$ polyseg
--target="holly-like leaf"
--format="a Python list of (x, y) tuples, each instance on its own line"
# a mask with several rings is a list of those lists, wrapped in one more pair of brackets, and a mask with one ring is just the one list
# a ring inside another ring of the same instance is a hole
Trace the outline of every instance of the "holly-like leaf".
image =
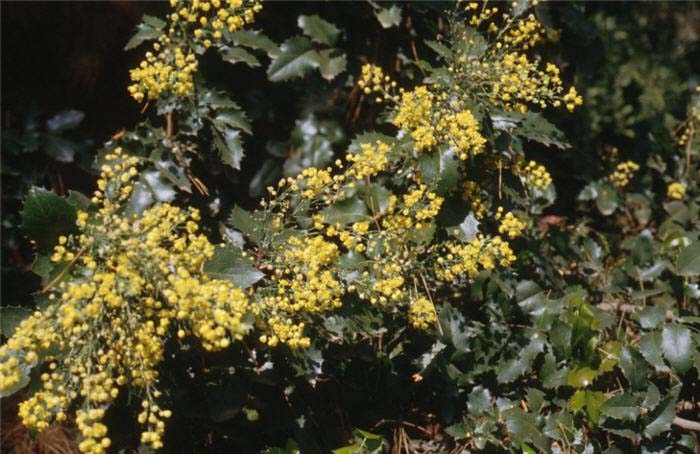
[(670, 430), (672, 422), (676, 415), (676, 404), (678, 389), (677, 389), (665, 398), (654, 413), (653, 416), (654, 419), (648, 424), (644, 430), (644, 434), (649, 438), (653, 438), (666, 431)]
[(678, 324), (670, 324), (665, 326), (662, 332), (662, 347), (664, 356), (672, 366), (682, 374), (686, 372), (692, 365), (693, 353), (696, 349), (694, 348), (690, 330), (685, 326)]
[(236, 45), (250, 48), (256, 50), (263, 50), (271, 59), (279, 54), (279, 47), (268, 37), (260, 31), (258, 31), (243, 29), (244, 30), (239, 30), (231, 34), (231, 38)]
[(0, 306), (0, 334), (6, 337), (11, 337), (16, 329), (23, 320), (32, 314), (31, 310), (24, 307), (16, 306)]
[(71, 233), (77, 230), (75, 223), (77, 217), (76, 210), (67, 200), (48, 190), (33, 186), (25, 199), (24, 208), (21, 214), (22, 218), (22, 227), (30, 239), (34, 240), (38, 248), (42, 250), (48, 250), (55, 245), (59, 236)]
[(598, 187), (598, 194), (595, 200), (597, 209), (605, 216), (611, 215), (617, 208), (619, 204), (617, 192), (613, 187), (608, 184), (603, 184)]
[(358, 197), (352, 197), (336, 203), (322, 210), (320, 213), (328, 224), (334, 224), (338, 223), (343, 224), (347, 224), (369, 219), (366, 206), (363, 200)]
[(326, 49), (317, 53), (318, 57), (319, 69), (322, 77), (328, 81), (332, 80), (345, 70), (347, 66), (347, 59), (345, 54), (334, 57), (330, 55), (335, 51), (332, 49)]
[(214, 143), (219, 151), (220, 157), (224, 163), (237, 170), (240, 170), (240, 163), (244, 156), (243, 144), (240, 135), (241, 135), (241, 131), (228, 128), (221, 130), (215, 128), (213, 129), (214, 137)]
[(69, 130), (72, 130), (78, 127), (84, 119), (86, 115), (82, 112), (77, 110), (66, 110), (58, 113), (47, 121), (47, 129), (52, 133), (58, 133)]
[(229, 217), (228, 221), (231, 226), (241, 232), (247, 238), (254, 242), (259, 242), (262, 238), (261, 227), (251, 213), (243, 209), (238, 206), (234, 206)]
[(250, 259), (242, 256), (241, 250), (230, 245), (222, 246), (216, 248), (213, 256), (204, 266), (204, 272), (209, 276), (216, 279), (223, 279), (228, 280), (238, 287), (245, 289), (253, 285), (265, 276), (265, 275), (253, 266)]
[(533, 141), (539, 142), (546, 146), (554, 146), (561, 149), (566, 149), (572, 147), (566, 140), (563, 132), (546, 119), (539, 113), (527, 113), (520, 124), (515, 131), (516, 134)]
[(125, 46), (124, 50), (129, 50), (137, 47), (145, 41), (154, 40), (158, 38), (166, 24), (163, 20), (152, 16), (144, 15), (142, 18), (142, 23), (137, 25), (137, 31), (127, 43)]
[(700, 241), (695, 241), (681, 250), (679, 254), (676, 266), (678, 274), (682, 276), (695, 276), (700, 275)]
[(389, 8), (381, 8), (374, 11), (375, 16), (380, 23), (383, 28), (389, 28), (397, 26), (401, 23), (401, 16), (402, 8), (396, 5), (394, 5)]
[(585, 409), (588, 421), (592, 426), (597, 426), (599, 419), (602, 405), (606, 400), (605, 394), (599, 391), (581, 390), (577, 390), (569, 401), (569, 407), (575, 414)]
[(304, 34), (310, 37), (312, 41), (330, 46), (334, 45), (341, 31), (333, 24), (323, 19), (317, 15), (310, 16), (304, 15), (300, 15), (297, 20), (297, 24)]
[(291, 37), (281, 45), (279, 54), (274, 57), (267, 71), (268, 79), (273, 82), (287, 81), (296, 78), (302, 77), (311, 71), (319, 67), (319, 57), (317, 52), (312, 48), (311, 41), (305, 37)]
[(234, 47), (222, 46), (219, 51), (222, 58), (226, 62), (234, 64), (240, 62), (246, 63), (250, 67), (260, 67), (260, 62), (255, 56), (244, 49), (240, 47)]
[(628, 421), (634, 421), (640, 416), (641, 411), (638, 399), (631, 395), (626, 393), (622, 393), (614, 396), (604, 402), (601, 408), (601, 413), (606, 416), (617, 419)]
[(243, 111), (231, 108), (223, 109), (217, 112), (213, 120), (214, 125), (217, 129), (222, 130), (227, 126), (236, 129), (240, 129), (250, 135), (252, 131), (250, 122)]

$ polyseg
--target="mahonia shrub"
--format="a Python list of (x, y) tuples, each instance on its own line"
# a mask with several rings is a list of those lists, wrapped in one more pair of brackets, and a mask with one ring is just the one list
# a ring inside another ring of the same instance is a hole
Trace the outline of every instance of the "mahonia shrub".
[[(0, 392), (6, 396), (34, 383), (17, 411), (27, 429), (43, 431), (55, 422), (75, 421), (80, 452), (97, 453), (130, 448), (177, 451), (168, 441), (168, 425), (177, 418), (185, 379), (197, 376), (189, 361), (195, 357), (206, 388), (211, 382), (239, 400), (211, 416), (215, 426), (243, 412), (249, 425), (263, 417), (265, 435), (253, 441), (246, 425), (238, 449), (276, 452), (374, 452), (469, 452), (473, 451), (578, 452), (697, 448), (697, 440), (685, 432), (699, 429), (692, 419), (700, 368), (698, 329), (700, 108), (695, 94), (687, 118), (665, 137), (664, 152), (652, 153), (645, 163), (613, 156), (579, 193), (569, 219), (551, 214), (557, 195), (547, 161), (529, 147), (571, 149), (563, 134), (542, 112), (574, 115), (587, 104), (572, 84), (565, 82), (563, 66), (540, 49), (556, 41), (556, 30), (544, 25), (537, 2), (455, 3), (439, 18), (445, 31), (425, 45), (436, 54), (431, 62), (414, 57), (412, 77), (379, 64), (362, 62), (341, 87), (354, 94), (358, 108), (379, 113), (377, 129), (358, 134), (337, 158), (315, 156), (339, 140), (323, 137), (331, 127), (310, 118), (297, 126), (318, 136), (308, 149), (315, 159), (287, 158), (280, 173), (269, 160), (255, 177), (266, 191), (255, 211), (235, 206), (223, 223), (216, 218), (221, 202), (204, 178), (209, 149), (216, 149), (223, 164), (240, 171), (243, 156), (241, 133), (252, 134), (252, 126), (239, 105), (206, 82), (199, 65), (205, 54), (257, 67), (260, 52), (271, 60), (266, 74), (271, 82), (285, 81), (316, 70), (330, 82), (346, 69), (347, 57), (335, 48), (342, 31), (317, 15), (298, 17), (302, 33), (279, 46), (261, 32), (248, 28), (263, 8), (256, 0), (171, 1), (166, 20), (147, 16), (126, 48), (154, 41), (130, 75), (129, 95), (146, 110), (153, 106), (161, 128), (147, 121), (112, 138), (96, 156), (97, 188), (93, 195), (66, 198), (34, 188), (25, 201), (24, 226), (40, 240), (34, 269), (43, 279), (37, 310), (19, 322), (0, 349)], [(329, 389), (356, 392), (382, 386), (371, 409), (335, 408), (342, 421), (319, 421), (315, 414), (332, 409), (322, 401)], [(127, 394), (126, 411), (138, 425), (140, 447), (110, 427)], [(401, 21), (401, 8), (369, 4), (383, 28)], [(275, 411), (285, 411), (281, 425), (273, 421)], [(409, 430), (418, 431), (421, 443), (409, 439)], [(345, 413), (355, 418), (349, 431)], [(207, 209), (193, 208), (202, 199)]]

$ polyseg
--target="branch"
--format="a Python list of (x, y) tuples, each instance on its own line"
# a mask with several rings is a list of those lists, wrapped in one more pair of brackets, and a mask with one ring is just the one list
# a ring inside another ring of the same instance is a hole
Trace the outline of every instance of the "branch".
[(678, 417), (675, 417), (672, 422), (673, 425), (680, 427), (684, 429), (689, 430), (700, 432), (700, 422), (698, 422)]

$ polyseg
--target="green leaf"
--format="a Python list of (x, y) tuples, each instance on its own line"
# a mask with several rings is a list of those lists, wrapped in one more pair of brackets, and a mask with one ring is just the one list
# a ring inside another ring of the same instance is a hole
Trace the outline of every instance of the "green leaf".
[(34, 240), (39, 250), (49, 250), (56, 244), (59, 236), (69, 234), (78, 230), (75, 224), (77, 217), (76, 210), (67, 200), (48, 190), (37, 187), (32, 187), (24, 201), (24, 207), (21, 213), (22, 221), (22, 227), (30, 239)]
[(132, 192), (126, 207), (126, 215), (139, 215), (148, 208), (154, 204), (153, 193), (148, 186), (140, 181), (134, 183)]
[(347, 65), (347, 60), (345, 54), (334, 57), (330, 57), (334, 50), (332, 49), (326, 49), (317, 53), (318, 57), (317, 58), (319, 65), (319, 70), (323, 78), (329, 81), (331, 81), (346, 69)]
[(693, 276), (700, 275), (700, 241), (695, 241), (680, 251), (676, 265), (678, 274), (682, 276)]
[(576, 388), (584, 388), (592, 384), (595, 379), (599, 374), (599, 371), (592, 369), (588, 367), (583, 367), (572, 370), (569, 374), (567, 378), (567, 385)]
[(601, 411), (601, 408), (606, 399), (605, 394), (599, 391), (577, 390), (569, 401), (569, 407), (575, 414), (585, 408), (589, 424), (595, 427), (598, 423)]
[(475, 218), (474, 214), (470, 212), (464, 220), (459, 226), (458, 233), (460, 239), (466, 242), (470, 242), (474, 240), (477, 236), (479, 232), (479, 226), (480, 222)]
[(48, 120), (46, 124), (48, 130), (52, 133), (58, 133), (69, 130), (73, 130), (79, 126), (85, 117), (83, 112), (76, 110), (66, 110), (58, 113)]
[(490, 411), (492, 407), (492, 397), (490, 392), (488, 389), (484, 389), (481, 385), (477, 385), (470, 393), (468, 397), (467, 407), (470, 414), (474, 415), (486, 413)]
[(426, 184), (433, 187), (436, 193), (443, 195), (447, 193), (457, 184), (461, 177), (459, 166), (459, 161), (455, 156), (453, 151), (449, 149), (439, 153), (424, 153), (419, 158), (419, 163), (420, 171)]
[(601, 408), (601, 413), (606, 416), (616, 419), (628, 421), (633, 421), (637, 419), (641, 412), (638, 399), (630, 394), (625, 393), (615, 395), (604, 402)]
[(376, 17), (380, 23), (383, 28), (390, 28), (394, 26), (398, 26), (401, 22), (401, 16), (402, 8), (396, 5), (394, 5), (389, 8), (383, 8), (373, 11)]
[(519, 408), (515, 407), (507, 410), (502, 413), (502, 417), (505, 421), (508, 431), (513, 437), (515, 441), (519, 444), (526, 442), (533, 444), (541, 452), (546, 452), (549, 450), (548, 441), (538, 426), (537, 420), (536, 416), (530, 413), (526, 413)]
[(685, 326), (678, 324), (672, 324), (664, 327), (662, 334), (662, 348), (665, 357), (672, 366), (682, 374), (686, 372), (692, 365), (692, 358), (694, 350), (690, 330)]
[(89, 208), (91, 204), (91, 200), (86, 196), (79, 191), (69, 190), (68, 192), (68, 196), (65, 200), (77, 210), (81, 210), (85, 211)]
[(233, 128), (240, 129), (248, 134), (252, 133), (250, 122), (243, 111), (232, 109), (224, 109), (217, 112), (213, 120), (213, 122), (217, 128), (217, 129), (222, 130), (227, 126)]
[(368, 215), (365, 203), (363, 200), (358, 197), (352, 197), (336, 203), (322, 210), (320, 214), (324, 216), (325, 222), (329, 224), (334, 224), (338, 223), (342, 225), (366, 220), (368, 219)]
[[(31, 379), (30, 374), (32, 369), (36, 366), (37, 362), (36, 360), (29, 363), (26, 360), (25, 352), (9, 349), (6, 354), (5, 360), (10, 357), (13, 356), (17, 358), (19, 363), (18, 367), (20, 375), (20, 380), (13, 386), (11, 388), (0, 391), (0, 399), (11, 395), (29, 384)], [(5, 312), (3, 307), (0, 313), (2, 316), (4, 325)], [(3, 327), (3, 335), (5, 331)]]
[(564, 133), (546, 119), (539, 113), (526, 113), (520, 125), (515, 129), (514, 133), (530, 140), (538, 142), (546, 146), (554, 146), (564, 150), (572, 146), (566, 140)]
[(463, 315), (454, 307), (448, 303), (443, 304), (438, 316), (439, 322), (443, 330), (443, 335), (442, 340), (447, 343), (453, 345), (458, 352), (465, 352), (469, 351), (469, 342), (470, 332), (466, 326), (466, 321)]
[(231, 34), (231, 38), (236, 45), (243, 46), (256, 50), (261, 50), (267, 53), (267, 54), (271, 59), (279, 54), (279, 47), (268, 37), (260, 31), (258, 31), (243, 29), (244, 30), (239, 30)]
[(0, 334), (6, 337), (11, 337), (16, 329), (23, 320), (31, 315), (33, 311), (24, 307), (16, 306), (0, 306)]
[(313, 41), (321, 44), (325, 44), (330, 46), (334, 45), (341, 31), (333, 24), (326, 21), (317, 15), (310, 16), (300, 15), (297, 20), (297, 24), (304, 34), (310, 37)]
[(637, 317), (642, 328), (647, 329), (652, 329), (657, 327), (666, 320), (666, 309), (658, 305), (648, 306), (638, 313)]
[(260, 62), (255, 56), (244, 49), (240, 47), (234, 47), (222, 46), (219, 50), (221, 56), (223, 60), (229, 63), (234, 64), (240, 62), (246, 63), (250, 67), (256, 67), (260, 66)]
[(648, 382), (647, 378), (650, 371), (642, 355), (636, 350), (630, 347), (623, 347), (620, 351), (618, 364), (629, 382), (632, 389), (635, 390), (640, 390), (644, 388)]
[(498, 374), (498, 381), (504, 383), (509, 383), (522, 376), (531, 370), (532, 365), (538, 354), (544, 351), (545, 341), (537, 334), (533, 334), (528, 345), (519, 351), (518, 357), (505, 363), (502, 367)]
[(438, 42), (430, 40), (425, 40), (425, 44), (432, 49), (441, 57), (446, 61), (451, 61), (453, 58), (453, 54), (452, 50), (448, 47)]
[(367, 207), (371, 213), (379, 213), (384, 214), (389, 205), (389, 199), (392, 194), (393, 193), (381, 185), (376, 183), (372, 183), (368, 185), (364, 185), (361, 193), (364, 194)]
[(245, 236), (254, 242), (259, 242), (262, 238), (261, 227), (250, 212), (243, 209), (238, 206), (234, 206), (229, 217), (228, 221), (231, 226), (241, 232)]
[(287, 81), (295, 78), (302, 77), (311, 71), (319, 67), (319, 62), (318, 53), (312, 48), (311, 41), (304, 37), (291, 37), (281, 45), (279, 55), (273, 58), (267, 72), (268, 79), (273, 82)]
[(73, 162), (78, 145), (74, 142), (55, 135), (47, 135), (45, 141), (44, 147), (47, 154), (48, 155), (55, 160), (61, 162)]
[(143, 23), (137, 24), (137, 31), (127, 43), (125, 46), (124, 50), (130, 50), (137, 47), (145, 41), (158, 39), (166, 23), (160, 19), (152, 16), (144, 15), (142, 18)]
[(637, 347), (640, 353), (645, 359), (650, 364), (658, 371), (663, 371), (668, 369), (663, 360), (662, 353), (662, 344), (661, 333), (657, 332), (650, 332), (643, 335), (640, 339), (640, 341)]
[(204, 265), (204, 272), (212, 278), (228, 280), (238, 287), (245, 289), (253, 285), (264, 277), (264, 274), (253, 266), (250, 259), (242, 256), (242, 251), (230, 245), (216, 247), (213, 257)]
[(610, 184), (603, 184), (598, 187), (598, 194), (596, 198), (596, 206), (600, 212), (605, 216), (611, 215), (617, 208), (619, 204), (617, 192)]
[(244, 156), (244, 152), (241, 137), (241, 131), (228, 128), (221, 130), (213, 128), (214, 136), (214, 143), (219, 151), (220, 157), (224, 163), (237, 170), (240, 170), (240, 163)]
[(676, 415), (676, 410), (677, 390), (675, 393), (665, 398), (653, 416), (654, 418), (646, 427), (644, 430), (644, 434), (649, 438), (653, 438), (671, 429), (671, 425)]

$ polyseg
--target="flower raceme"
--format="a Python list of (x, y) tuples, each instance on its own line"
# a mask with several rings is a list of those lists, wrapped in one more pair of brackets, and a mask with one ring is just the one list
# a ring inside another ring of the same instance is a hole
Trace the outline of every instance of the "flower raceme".
[(153, 207), (137, 218), (123, 215), (123, 204), (130, 193), (138, 159), (126, 156), (118, 148), (106, 157), (94, 199), (98, 210), (91, 219), (85, 211), (78, 215), (79, 234), (60, 238), (51, 260), (66, 267), (67, 278), (49, 293), (50, 305), (43, 311), (38, 311), (21, 323), (14, 334), (0, 350), (1, 390), (8, 390), (17, 384), (19, 362), (43, 361), (47, 371), (42, 376), (42, 389), (20, 405), (20, 415), (28, 428), (43, 430), (54, 420), (64, 420), (71, 404), (78, 403), (77, 423), (83, 437), (80, 447), (82, 452), (101, 453), (110, 445), (106, 427), (100, 422), (108, 405), (114, 400), (123, 388), (128, 387), (144, 401), (142, 442), (154, 448), (160, 448), (164, 422), (171, 412), (159, 408), (155, 401), (159, 397), (157, 368), (163, 358), (165, 342), (176, 331), (180, 337), (192, 335), (200, 339), (205, 349), (218, 351), (246, 334), (252, 325), (247, 321), (248, 299), (244, 292), (227, 281), (211, 279), (202, 273), (202, 264), (212, 256), (214, 248), (198, 230), (199, 212), (193, 209), (185, 210), (166, 204)]
[(166, 31), (159, 36), (151, 51), (146, 52), (145, 57), (138, 66), (130, 71), (130, 77), (133, 84), (128, 87), (129, 94), (137, 101), (156, 100), (167, 93), (176, 96), (182, 96), (192, 93), (194, 89), (194, 74), (198, 68), (196, 56), (198, 49), (205, 49), (220, 41), (230, 34), (253, 22), (255, 14), (261, 10), (261, 4), (256, 0), (223, 0), (200, 1), (171, 0), (170, 4), (174, 11), (168, 16), (170, 21)]

